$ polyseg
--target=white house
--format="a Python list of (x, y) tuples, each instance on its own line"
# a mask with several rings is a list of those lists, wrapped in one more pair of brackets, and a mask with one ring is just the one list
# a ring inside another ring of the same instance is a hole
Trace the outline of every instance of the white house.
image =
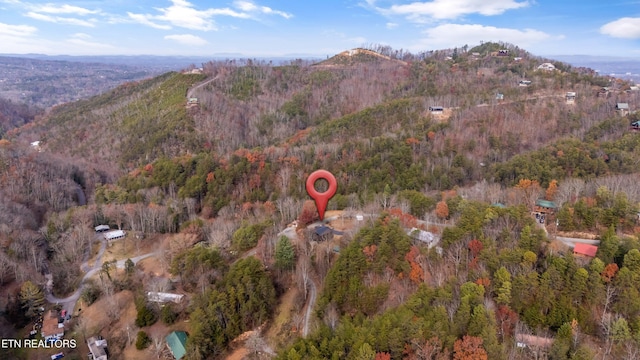
[(90, 337), (87, 341), (88, 346), (91, 354), (94, 360), (107, 360), (108, 358), (106, 351), (107, 345), (107, 341), (103, 339), (99, 339), (96, 337)]
[(540, 64), (537, 68), (538, 70), (547, 71), (553, 71), (557, 70), (555, 66), (553, 64), (549, 63), (542, 63), (544, 64)]
[(415, 228), (411, 228), (408, 232), (408, 235), (413, 239), (421, 242), (429, 246), (430, 247), (437, 242), (437, 236), (434, 234), (430, 232), (419, 229), (414, 227)]
[(185, 295), (179, 294), (168, 293), (160, 292), (148, 292), (147, 295), (148, 300), (154, 302), (163, 303), (171, 301), (172, 302), (176, 303), (180, 303)]
[(122, 238), (123, 238), (127, 235), (126, 234), (123, 230), (111, 230), (113, 231), (109, 231), (104, 234), (105, 239), (109, 241), (116, 240)]
[(95, 232), (105, 232), (110, 230), (110, 229), (109, 225), (99, 225), (95, 227)]
[(40, 141), (33, 141), (35, 142), (31, 142), (30, 144), (33, 149), (39, 152), (43, 151), (42, 150), (41, 146), (42, 142)]
[(566, 95), (566, 101), (567, 103), (571, 103), (575, 102), (576, 96), (576, 92), (567, 92)]

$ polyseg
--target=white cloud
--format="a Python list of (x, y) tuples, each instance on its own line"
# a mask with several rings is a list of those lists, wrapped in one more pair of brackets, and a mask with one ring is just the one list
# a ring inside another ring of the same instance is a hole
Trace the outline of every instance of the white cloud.
[(393, 29), (399, 26), (398, 25), (397, 23), (388, 22), (387, 24), (386, 22), (386, 28), (389, 29)]
[(600, 29), (600, 33), (614, 37), (621, 38), (635, 39), (640, 38), (640, 17), (633, 18), (629, 17), (625, 17), (605, 24)]
[(163, 38), (167, 40), (172, 40), (185, 45), (198, 46), (202, 46), (208, 44), (206, 40), (200, 37), (190, 34), (177, 34), (173, 35), (168, 35)]
[(29, 12), (24, 15), (37, 20), (61, 24), (73, 25), (89, 27), (95, 27), (94, 21), (96, 20), (92, 19), (86, 20), (74, 18), (54, 16), (47, 15), (34, 12)]
[(84, 8), (76, 6), (64, 4), (65, 5), (59, 5), (48, 3), (49, 4), (38, 5), (34, 5), (30, 6), (32, 11), (41, 13), (62, 14), (67, 14), (84, 15), (95, 14), (101, 12), (98, 10), (91, 10)]
[(212, 19), (215, 15), (222, 15), (234, 17), (247, 17), (247, 16), (227, 8), (217, 9), (212, 8), (204, 10), (195, 9), (192, 4), (185, 0), (171, 0), (173, 4), (169, 7), (165, 8), (156, 8), (163, 14), (155, 17), (156, 19), (168, 22), (174, 26), (196, 30), (208, 31), (217, 29)]
[[(423, 31), (428, 36), (420, 41), (419, 48), (424, 51), (424, 47), (431, 48), (444, 48), (479, 43), (483, 41), (502, 41), (517, 44), (522, 47), (548, 40), (552, 38), (552, 36), (544, 32), (532, 29), (526, 29), (522, 30), (507, 28), (500, 28), (475, 24), (444, 24)], [(562, 37), (555, 37), (558, 39)]]
[(260, 13), (270, 15), (278, 15), (286, 19), (293, 17), (293, 15), (289, 13), (283, 11), (275, 10), (269, 7), (265, 6), (259, 6), (249, 1), (239, 0), (234, 2), (234, 6), (239, 9), (246, 12), (253, 13)]
[(0, 36), (4, 36), (21, 37), (29, 36), (37, 32), (37, 28), (27, 25), (13, 25), (2, 23), (0, 23)]
[(479, 14), (487, 16), (499, 15), (509, 10), (517, 9), (529, 6), (529, 0), (522, 1), (512, 0), (438, 0), (418, 2), (414, 2), (406, 4), (395, 4), (388, 8), (383, 8), (375, 6), (375, 0), (366, 0), (367, 6), (385, 15), (400, 15), (404, 16), (411, 21), (423, 23), (433, 19), (439, 20), (446, 19), (456, 19), (468, 14)]
[(131, 20), (132, 20), (137, 23), (148, 26), (153, 28), (167, 30), (171, 29), (171, 26), (168, 25), (158, 24), (148, 19), (153, 17), (152, 16), (143, 14), (136, 14), (128, 12), (127, 13), (127, 14)]
[[(240, 0), (232, 3), (236, 10), (227, 7), (221, 8), (196, 9), (193, 4), (185, 0), (170, 0), (172, 5), (165, 8), (155, 8), (160, 14), (155, 15), (151, 14), (141, 14), (127, 13), (130, 19), (145, 25), (162, 29), (167, 29), (174, 26), (193, 30), (208, 31), (218, 29), (213, 19), (217, 16), (224, 16), (243, 19), (254, 19), (259, 15), (277, 15), (287, 19), (292, 17), (293, 15), (279, 10), (275, 10), (269, 7), (257, 5), (249, 1)], [(168, 24), (161, 24), (163, 22)]]
[(73, 38), (84, 39), (89, 39), (92, 37), (88, 34), (84, 33), (76, 33), (70, 36)]

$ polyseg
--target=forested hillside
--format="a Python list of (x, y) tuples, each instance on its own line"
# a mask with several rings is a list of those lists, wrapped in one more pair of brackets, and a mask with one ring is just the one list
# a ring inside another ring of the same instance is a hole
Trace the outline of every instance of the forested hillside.
[[(136, 248), (102, 264), (83, 305), (104, 301), (114, 316), (101, 322), (77, 317), (84, 330), (110, 338), (115, 357), (155, 356), (162, 353), (162, 337), (151, 339), (161, 319), (165, 330), (185, 330), (189, 334), (188, 358), (221, 358), (240, 346), (251, 358), (306, 359), (523, 359), (549, 356), (554, 359), (634, 359), (640, 351), (640, 284), (636, 275), (640, 261), (640, 133), (630, 125), (639, 119), (640, 94), (629, 83), (533, 55), (511, 44), (486, 43), (476, 46), (413, 54), (384, 47), (346, 51), (317, 64), (299, 60), (277, 65), (256, 60), (211, 61), (200, 71), (170, 72), (154, 78), (126, 84), (95, 97), (57, 107), (31, 125), (10, 131), (0, 145), (0, 197), (7, 212), (0, 211), (0, 284), (12, 291), (5, 305), (5, 333), (25, 331), (7, 323), (26, 324), (32, 319), (20, 310), (21, 286), (28, 278), (44, 288), (46, 273), (53, 276), (52, 294), (63, 297), (80, 287), (86, 270), (79, 266), (89, 259), (101, 266), (92, 227), (103, 224), (130, 232), (121, 245)], [(339, 182), (336, 195), (329, 201), (331, 234), (318, 232), (317, 213), (304, 188), (307, 175), (320, 168), (331, 171)], [(146, 291), (175, 291), (187, 296), (188, 302), (163, 308), (145, 298)], [(134, 301), (137, 318), (126, 325), (139, 331), (137, 349), (115, 314)], [(145, 253), (158, 263), (152, 272), (144, 265), (115, 265)], [(575, 238), (595, 244), (594, 255), (579, 253)], [(41, 140), (39, 148), (28, 147), (33, 138)]]
[(159, 73), (158, 69), (140, 66), (103, 63), (109, 59), (94, 59), (83, 62), (0, 56), (0, 97), (16, 102), (39, 108), (46, 108), (63, 103), (94, 96), (128, 81), (133, 81), (148, 77)]
[(35, 109), (24, 104), (19, 104), (12, 101), (0, 98), (0, 138), (2, 138), (6, 132), (14, 128), (19, 127), (34, 120), (36, 115), (40, 112), (39, 109)]

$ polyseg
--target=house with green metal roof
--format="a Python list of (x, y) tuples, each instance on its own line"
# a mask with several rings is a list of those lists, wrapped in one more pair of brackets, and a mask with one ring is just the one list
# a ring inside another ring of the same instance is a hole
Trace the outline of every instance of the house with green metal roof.
[(172, 331), (165, 339), (168, 347), (172, 354), (176, 360), (182, 359), (186, 354), (186, 348), (187, 336), (186, 332), (182, 331)]
[(557, 210), (558, 206), (552, 201), (550, 201), (542, 199), (537, 199), (534, 208), (534, 212), (542, 213), (546, 214), (549, 213), (553, 213)]

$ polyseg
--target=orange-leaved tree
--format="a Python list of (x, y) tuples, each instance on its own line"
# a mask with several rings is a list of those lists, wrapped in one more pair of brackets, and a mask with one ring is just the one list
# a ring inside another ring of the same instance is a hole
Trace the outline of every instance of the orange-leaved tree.
[(465, 335), (462, 339), (456, 340), (454, 344), (454, 351), (453, 360), (488, 360), (488, 356), (486, 350), (482, 347), (483, 339), (479, 337)]
[(448, 219), (449, 215), (449, 209), (447, 204), (445, 201), (441, 201), (437, 203), (435, 211), (438, 218), (443, 219)]

